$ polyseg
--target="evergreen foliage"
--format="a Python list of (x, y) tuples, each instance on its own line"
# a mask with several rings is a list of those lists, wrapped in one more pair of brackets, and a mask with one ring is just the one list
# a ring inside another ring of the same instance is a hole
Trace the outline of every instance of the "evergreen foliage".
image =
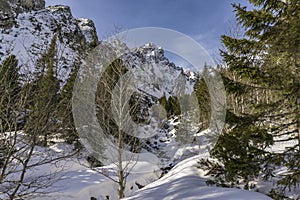
[(6, 160), (8, 152), (10, 148), (9, 142), (7, 140), (7, 134), (4, 132), (16, 131), (20, 128), (21, 122), (21, 117), (19, 101), (21, 97), (20, 92), (21, 88), (19, 71), (18, 62), (14, 55), (9, 55), (3, 62), (0, 66), (0, 95), (1, 93), (0, 100), (0, 168), (3, 166)]
[[(210, 119), (210, 109), (211, 107), (210, 102), (210, 98), (209, 91), (207, 85), (203, 76), (196, 78), (194, 86), (194, 90), (198, 101), (200, 114), (200, 126), (199, 128), (200, 130), (204, 130), (208, 128), (209, 127)], [(203, 72), (204, 73), (206, 73), (207, 69), (207, 66), (205, 66)]]
[(79, 137), (76, 131), (76, 128), (74, 122), (72, 111), (72, 101), (73, 89), (78, 71), (79, 71), (79, 67), (80, 61), (76, 62), (78, 63), (75, 63), (72, 69), (66, 82), (62, 88), (59, 97), (59, 101), (57, 110), (57, 114), (58, 122), (60, 130), (64, 135), (67, 142), (69, 143), (73, 143), (74, 141), (78, 141)]
[(171, 96), (167, 99), (165, 95), (159, 99), (159, 103), (165, 108), (167, 115), (168, 119), (169, 118), (176, 116), (179, 116), (181, 113), (180, 107), (180, 103), (177, 97), (175, 96)]
[(1, 132), (6, 131), (11, 131), (17, 129), (19, 124), (15, 123), (15, 120), (20, 113), (16, 111), (20, 111), (17, 109), (18, 105), (18, 101), (20, 97), (20, 91), (21, 89), (18, 62), (14, 55), (10, 55), (10, 56), (6, 58), (0, 66), (0, 95), (1, 93), (0, 102), (0, 126)]
[[(287, 166), (287, 172), (278, 183), (283, 190), (300, 184), (300, 164), (299, 160), (300, 144), (300, 89), (299, 85), (300, 49), (300, 2), (296, 0), (279, 1), (275, 0), (249, 0), (253, 7), (249, 9), (240, 5), (233, 4), (237, 20), (246, 33), (241, 37), (222, 35), (222, 42), (226, 48), (220, 52), (227, 65), (223, 70), (223, 77), (229, 97), (233, 99), (230, 103), (226, 118), (227, 126), (211, 155), (217, 157), (224, 164), (227, 181), (234, 181), (241, 178), (247, 182), (261, 175), (266, 179), (273, 175), (274, 164)], [(292, 144), (282, 152), (273, 152), (265, 148), (275, 143), (288, 141)], [(236, 108), (234, 104), (242, 105)]]
[(31, 90), (31, 101), (29, 107), (30, 112), (27, 118), (26, 123), (25, 129), (28, 135), (35, 136), (33, 137), (39, 136), (39, 144), (43, 146), (47, 146), (48, 137), (52, 134), (57, 130), (57, 110), (59, 87), (59, 80), (57, 79), (56, 52), (56, 37), (54, 36), (48, 49), (41, 57), (37, 62), (36, 71), (33, 83), (27, 88)]

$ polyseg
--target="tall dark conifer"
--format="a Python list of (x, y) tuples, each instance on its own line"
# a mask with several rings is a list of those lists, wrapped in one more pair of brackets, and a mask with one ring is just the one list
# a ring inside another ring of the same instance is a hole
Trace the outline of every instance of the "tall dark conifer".
[(72, 111), (72, 101), (73, 89), (78, 71), (80, 62), (78, 61), (79, 62), (75, 63), (64, 86), (62, 88), (60, 93), (58, 109), (58, 115), (59, 125), (61, 130), (65, 135), (67, 142), (71, 143), (77, 140), (79, 138), (78, 137), (75, 126)]
[(15, 111), (17, 111), (18, 102), (17, 102), (20, 97), (20, 88), (21, 90), (18, 62), (15, 56), (11, 55), (7, 58), (6, 58), (0, 66), (0, 95), (1, 93), (0, 100), (0, 121), (1, 131), (11, 131), (17, 128), (17, 125), (15, 120), (17, 116), (15, 116), (21, 113)]
[(19, 121), (21, 113), (19, 102), (20, 96), (20, 88), (21, 90), (20, 81), (20, 77), (19, 72), (18, 61), (14, 55), (10, 55), (10, 56), (6, 58), (0, 66), (0, 169), (4, 163), (8, 153), (9, 149), (9, 142), (5, 138), (5, 132), (16, 131), (19, 129)]
[[(222, 136), (213, 152), (214, 156), (218, 158), (224, 163), (227, 180), (234, 181), (238, 178), (244, 178), (247, 182), (261, 174), (266, 178), (272, 175), (272, 168), (268, 167), (270, 163), (287, 166), (288, 171), (278, 183), (285, 189), (300, 183), (300, 86), (299, 78), (300, 56), (300, 0), (248, 0), (253, 7), (249, 8), (234, 4), (233, 5), (237, 20), (245, 31), (244, 37), (238, 38), (226, 35), (222, 36), (222, 42), (226, 48), (220, 52), (227, 65), (226, 71), (238, 78), (234, 79), (233, 76), (224, 76), (224, 81), (229, 95), (241, 98), (242, 109), (236, 110), (229, 109), (227, 115), (228, 128)], [(289, 141), (293, 143), (281, 152), (276, 152), (265, 149), (270, 144)]]
[[(202, 74), (201, 77), (199, 76), (196, 78), (194, 86), (194, 90), (198, 101), (200, 113), (200, 130), (204, 130), (208, 128), (209, 127), (210, 117), (210, 107), (211, 109), (210, 100), (210, 96), (208, 88), (204, 78)], [(207, 73), (208, 67), (206, 66), (204, 66), (203, 74), (206, 73)]]
[(35, 79), (31, 86), (32, 99), (29, 107), (30, 111), (26, 124), (26, 130), (30, 136), (31, 135), (38, 136), (40, 144), (44, 146), (47, 145), (47, 141), (49, 136), (54, 133), (57, 127), (57, 110), (59, 87), (59, 81), (57, 77), (56, 49), (56, 36), (54, 36), (47, 51), (45, 52), (37, 62), (35, 77)]

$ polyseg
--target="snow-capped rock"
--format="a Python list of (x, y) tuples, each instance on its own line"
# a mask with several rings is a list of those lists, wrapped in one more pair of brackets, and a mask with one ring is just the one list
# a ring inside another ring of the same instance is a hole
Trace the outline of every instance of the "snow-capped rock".
[(15, 18), (21, 13), (23, 12), (27, 12), (40, 10), (45, 8), (45, 1), (43, 0), (2, 0), (0, 3), (0, 27), (3, 28), (11, 28), (16, 22)]
[(95, 30), (95, 26), (93, 21), (89, 19), (83, 18), (78, 18), (77, 21), (78, 24), (80, 29), (84, 35), (86, 39), (86, 40), (88, 43), (93, 42), (94, 39), (97, 38), (97, 34)]
[(70, 70), (75, 62), (83, 58), (89, 48), (88, 44), (97, 38), (96, 29), (93, 22), (89, 20), (80, 19), (78, 20), (73, 17), (69, 6), (55, 6), (45, 7), (45, 1), (41, 0), (5, 0), (0, 2), (0, 25), (1, 29), (0, 36), (0, 62), (2, 62), (5, 58), (11, 54), (16, 55), (21, 69), (28, 69), (32, 70), (36, 64), (37, 59), (48, 49), (51, 41), (55, 35), (57, 38), (57, 53), (56, 57), (60, 78), (63, 79), (67, 77)]
[(147, 91), (147, 93), (156, 97), (157, 98), (161, 98), (164, 94), (168, 98), (171, 96), (179, 96), (181, 91), (185, 94), (190, 94), (193, 90), (194, 81), (187, 78), (187, 74), (184, 72), (183, 68), (176, 66), (172, 61), (171, 63), (164, 54), (164, 50), (152, 43), (148, 43), (127, 53), (122, 56), (125, 66), (133, 72), (135, 77), (136, 84), (140, 86), (142, 91)]

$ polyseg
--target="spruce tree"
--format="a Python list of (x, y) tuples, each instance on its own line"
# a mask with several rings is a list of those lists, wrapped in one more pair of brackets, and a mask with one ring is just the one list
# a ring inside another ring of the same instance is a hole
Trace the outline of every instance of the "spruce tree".
[(78, 71), (79, 69), (79, 61), (74, 64), (74, 65), (65, 84), (62, 88), (59, 97), (58, 115), (59, 125), (60, 129), (63, 133), (67, 142), (71, 143), (78, 140), (78, 137), (75, 126), (72, 111), (72, 101), (73, 89)]
[(159, 99), (159, 103), (165, 108), (167, 116), (167, 118), (176, 117), (174, 116), (179, 116), (181, 113), (180, 107), (180, 103), (177, 97), (175, 96), (171, 96), (167, 99), (165, 94)]
[(10, 149), (10, 145), (9, 141), (7, 141), (5, 132), (17, 131), (20, 127), (20, 116), (21, 116), (19, 103), (21, 86), (20, 85), (20, 77), (19, 72), (18, 61), (14, 55), (9, 55), (3, 62), (0, 66), (0, 95), (1, 93), (0, 100), (0, 169), (5, 162), (8, 153)]
[[(203, 76), (199, 76), (195, 78), (194, 90), (198, 101), (200, 114), (200, 125), (199, 129), (202, 130), (204, 130), (208, 128), (209, 127), (210, 117), (210, 109), (211, 107), (210, 102), (210, 98), (209, 91), (207, 85)], [(206, 73), (209, 67), (205, 66), (204, 67), (203, 73)]]
[(0, 123), (1, 131), (11, 131), (17, 129), (17, 124), (15, 119), (21, 113), (17, 112), (17, 100), (18, 102), (21, 87), (20, 84), (20, 79), (18, 63), (17, 59), (14, 55), (10, 55), (10, 56), (6, 58), (0, 66), (0, 95), (1, 93), (0, 102)]
[[(231, 76), (223, 74), (226, 87), (229, 95), (243, 99), (242, 109), (236, 110), (229, 109), (227, 113), (227, 129), (221, 137), (212, 153), (223, 162), (228, 180), (233, 182), (238, 178), (243, 178), (247, 183), (262, 173), (265, 179), (273, 175), (270, 163), (287, 166), (288, 171), (277, 184), (283, 185), (282, 190), (298, 185), (300, 181), (300, 163), (299, 159), (300, 153), (300, 89), (299, 85), (300, 45), (300, 2), (296, 0), (279, 1), (275, 0), (248, 0), (253, 7), (249, 9), (240, 5), (233, 4), (237, 20), (243, 28), (245, 32), (243, 37), (238, 38), (226, 35), (222, 36), (222, 42), (226, 48), (220, 52), (227, 65), (226, 70)], [(282, 152), (275, 152), (265, 149), (271, 144), (290, 140), (294, 145), (287, 146)]]
[(31, 93), (32, 99), (29, 108), (30, 112), (28, 118), (26, 122), (26, 131), (29, 135), (34, 136), (34, 138), (38, 137), (38, 143), (43, 146), (47, 145), (48, 138), (51, 134), (55, 132), (57, 128), (57, 106), (58, 102), (59, 82), (57, 78), (56, 53), (56, 37), (54, 36), (48, 49), (41, 57), (37, 62), (35, 78), (31, 86)]

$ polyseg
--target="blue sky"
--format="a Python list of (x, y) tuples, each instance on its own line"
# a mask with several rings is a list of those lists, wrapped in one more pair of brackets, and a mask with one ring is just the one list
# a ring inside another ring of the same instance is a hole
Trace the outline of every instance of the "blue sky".
[(46, 5), (66, 5), (70, 6), (74, 17), (80, 17), (92, 19), (96, 26), (99, 38), (102, 39), (114, 32), (115, 26), (120, 27), (122, 31), (124, 31), (132, 28), (147, 27), (160, 27), (172, 29), (183, 33), (192, 37), (204, 47), (212, 56), (216, 56), (218, 54), (218, 50), (221, 46), (220, 41), (220, 35), (225, 34), (228, 29), (228, 25), (230, 21), (234, 21), (234, 14), (232, 11), (231, 3), (235, 2), (243, 5), (247, 5), (247, 0), (147, 0), (63, 0), (46, 0)]

